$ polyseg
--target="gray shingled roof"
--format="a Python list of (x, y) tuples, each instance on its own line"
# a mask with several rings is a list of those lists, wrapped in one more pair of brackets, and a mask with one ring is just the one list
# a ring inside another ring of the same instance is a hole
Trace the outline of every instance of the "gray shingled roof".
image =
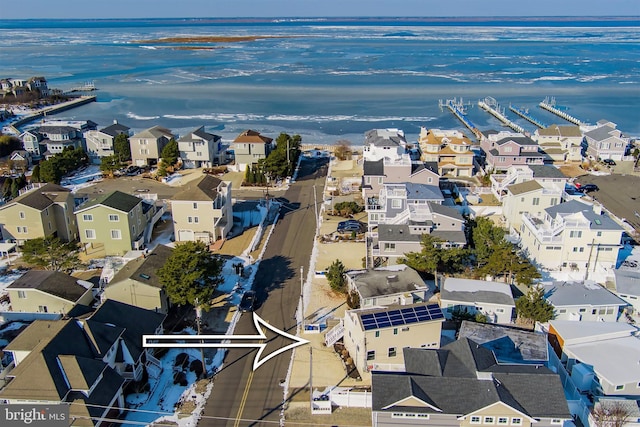
[[(188, 133), (179, 139), (178, 142), (184, 142), (205, 140), (207, 141), (212, 140), (216, 141), (222, 138), (219, 136), (205, 131), (203, 126), (202, 126)], [(192, 137), (195, 135), (198, 139)]]
[(445, 242), (449, 242), (459, 244), (466, 244), (467, 242), (465, 233), (462, 231), (433, 230), (431, 233), (432, 236), (437, 238)]
[(81, 212), (98, 205), (106, 206), (116, 210), (129, 213), (136, 206), (140, 203), (142, 203), (142, 199), (135, 196), (124, 193), (117, 190), (112, 192), (97, 196), (83, 204), (77, 209), (75, 213)]
[(124, 125), (117, 123), (115, 123), (102, 129), (100, 132), (115, 137), (119, 134), (127, 134), (127, 136), (130, 129), (130, 128)]
[(61, 272), (41, 270), (30, 270), (8, 286), (9, 289), (36, 289), (42, 292), (50, 294), (74, 303), (84, 295), (88, 289), (77, 283), (78, 279)]
[(636, 296), (640, 295), (640, 271), (636, 271), (620, 270), (614, 270), (616, 291), (619, 294), (631, 295)]
[(498, 145), (502, 145), (509, 142), (514, 142), (522, 146), (523, 145), (538, 145), (537, 143), (530, 138), (525, 136), (509, 136), (496, 141), (497, 146)]
[(365, 298), (410, 292), (418, 290), (428, 290), (428, 286), (416, 271), (409, 267), (407, 267), (402, 270), (374, 269), (376, 270), (359, 271), (347, 273), (353, 281), (361, 296)]
[(363, 176), (384, 176), (384, 159), (379, 159), (381, 160), (375, 161), (365, 160), (363, 164)]
[(554, 166), (550, 165), (530, 165), (528, 166), (533, 172), (534, 178), (567, 178), (567, 176), (562, 173), (560, 169)]
[(220, 179), (210, 175), (204, 175), (197, 180), (190, 182), (183, 187), (183, 190), (175, 194), (172, 198), (172, 200), (185, 201), (212, 201), (216, 199), (218, 194), (217, 189), (222, 182)]
[(406, 142), (403, 138), (395, 134), (392, 134), (383, 130), (374, 129), (366, 132), (365, 135), (365, 142), (366, 146), (371, 144), (378, 147), (397, 147), (401, 145), (401, 143)]
[(445, 280), (441, 290), (441, 299), (446, 300), (475, 303), (473, 302), (499, 304), (514, 306), (514, 301), (510, 287), (504, 283), (483, 281), (481, 280), (463, 279), (450, 277)]
[(383, 242), (395, 241), (398, 242), (400, 241), (405, 242), (420, 242), (422, 238), (422, 235), (418, 233), (411, 233), (408, 225), (404, 224), (399, 225), (391, 224), (378, 224), (378, 241)]
[(172, 252), (172, 249), (159, 243), (149, 254), (137, 258), (130, 261), (121, 268), (114, 276), (109, 284), (114, 284), (124, 280), (131, 279), (155, 287), (161, 288), (162, 284), (157, 274), (157, 270), (165, 264)]
[(596, 141), (601, 141), (605, 140), (614, 136), (612, 133), (616, 131), (616, 128), (610, 124), (605, 124), (585, 133), (584, 136), (592, 139)]
[(56, 184), (48, 183), (37, 189), (29, 191), (13, 199), (8, 205), (14, 203), (18, 203), (41, 211), (53, 204), (56, 197), (59, 193), (64, 193), (66, 197), (70, 190)]
[(434, 213), (451, 218), (462, 221), (464, 219), (457, 209), (451, 207), (436, 203), (431, 202), (427, 202), (430, 210)]
[(514, 195), (524, 194), (530, 192), (542, 189), (543, 188), (541, 184), (534, 180), (530, 180), (532, 181), (527, 181), (520, 183), (507, 186), (507, 189)]
[(174, 136), (169, 129), (159, 126), (154, 126), (142, 131), (132, 136), (131, 138), (149, 138), (158, 139), (162, 137), (169, 139), (173, 138)]
[(586, 204), (576, 200), (572, 200), (544, 209), (552, 218), (556, 218), (559, 215), (567, 215), (581, 212), (590, 223), (590, 229), (595, 230), (618, 230), (623, 231), (623, 228), (607, 215), (605, 214), (599, 215), (594, 212), (592, 206)]
[(444, 199), (441, 191), (438, 186), (423, 184), (419, 184), (407, 182), (405, 185), (407, 193), (407, 200), (418, 200), (443, 201)]
[(437, 175), (438, 175), (438, 163), (436, 162), (412, 162), (411, 165), (411, 173), (412, 175), (420, 171), (425, 169), (429, 170)]
[(581, 137), (582, 135), (579, 126), (575, 125), (560, 125), (554, 124), (544, 128), (538, 130), (538, 134), (542, 136), (546, 136), (571, 137)]
[(626, 302), (602, 286), (594, 282), (568, 282), (558, 281), (551, 283), (544, 283), (545, 298), (556, 307), (583, 305), (598, 306), (610, 305), (617, 306), (626, 306)]

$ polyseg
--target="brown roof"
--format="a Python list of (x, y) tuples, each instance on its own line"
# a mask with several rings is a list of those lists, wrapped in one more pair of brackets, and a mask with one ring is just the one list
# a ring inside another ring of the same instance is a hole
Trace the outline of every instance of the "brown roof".
[(271, 138), (260, 135), (260, 133), (252, 130), (246, 130), (238, 135), (234, 141), (234, 143), (256, 143), (269, 144), (274, 140)]
[(538, 135), (548, 136), (569, 137), (581, 137), (582, 135), (579, 126), (575, 125), (570, 125), (560, 126), (555, 124), (543, 129), (538, 129)]
[(537, 181), (533, 180), (521, 183), (511, 185), (507, 187), (510, 192), (515, 195), (523, 194), (529, 192), (537, 190), (543, 188)]
[(64, 198), (66, 200), (66, 193), (70, 193), (70, 190), (58, 185), (50, 183), (48, 183), (37, 189), (29, 191), (13, 199), (9, 204), (18, 203), (41, 211), (54, 203), (54, 201), (59, 200), (60, 193), (65, 193)]
[(37, 270), (30, 270), (7, 287), (9, 289), (36, 289), (40, 291), (73, 302), (77, 302), (89, 289), (77, 283), (78, 279), (63, 273), (55, 271)]
[(223, 181), (211, 175), (203, 175), (202, 177), (195, 181), (190, 182), (179, 192), (172, 197), (172, 200), (187, 201), (212, 201), (216, 199), (218, 194), (217, 188)]
[(50, 341), (65, 324), (65, 322), (54, 320), (36, 320), (8, 344), (4, 349), (8, 351), (32, 351), (39, 343)]
[(162, 284), (156, 273), (159, 268), (163, 266), (172, 252), (172, 248), (164, 245), (160, 244), (150, 253), (145, 256), (140, 257), (128, 262), (125, 266), (116, 273), (110, 283), (111, 285), (125, 280), (129, 279), (155, 287), (161, 288)]

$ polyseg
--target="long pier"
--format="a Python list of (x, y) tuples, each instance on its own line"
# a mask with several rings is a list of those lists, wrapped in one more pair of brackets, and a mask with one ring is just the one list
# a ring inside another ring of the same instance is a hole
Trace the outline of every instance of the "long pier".
[(556, 108), (555, 107), (555, 98), (549, 99), (547, 96), (541, 103), (540, 101), (539, 107), (540, 107), (564, 119), (565, 120), (577, 125), (581, 125), (582, 123), (580, 120)]
[(539, 128), (545, 128), (548, 127), (530, 115), (526, 109), (511, 105), (509, 107), (510, 111), (511, 111), (533, 124)]
[(490, 97), (487, 97), (483, 100), (479, 100), (478, 104), (481, 108), (489, 113), (495, 117), (504, 125), (509, 127), (517, 132), (525, 134), (525, 129), (510, 120), (500, 110), (500, 106), (494, 98)]
[(439, 100), (439, 106), (441, 109), (445, 107), (449, 109), (474, 135), (479, 142), (482, 138), (482, 134), (480, 130), (476, 127), (466, 115), (465, 110), (464, 104), (462, 98), (458, 101), (456, 97), (452, 99), (448, 99), (445, 101)]
[(49, 114), (53, 114), (86, 104), (96, 101), (96, 95), (92, 95), (90, 96), (82, 96), (73, 100), (42, 108), (22, 117), (9, 125), (10, 130), (11, 129), (19, 135), (20, 133), (19, 127), (45, 116)]

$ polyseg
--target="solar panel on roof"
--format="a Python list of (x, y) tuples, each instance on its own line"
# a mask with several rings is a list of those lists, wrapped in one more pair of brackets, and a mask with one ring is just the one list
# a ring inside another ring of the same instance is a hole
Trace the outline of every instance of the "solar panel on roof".
[(370, 313), (361, 315), (362, 324), (365, 330), (384, 328), (394, 326), (398, 326), (420, 322), (444, 318), (444, 316), (440, 308), (437, 304), (431, 304), (427, 306), (407, 307), (396, 309), (386, 312)]

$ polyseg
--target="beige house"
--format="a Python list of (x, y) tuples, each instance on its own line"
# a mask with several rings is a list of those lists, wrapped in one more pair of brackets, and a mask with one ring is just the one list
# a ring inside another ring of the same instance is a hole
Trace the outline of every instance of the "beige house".
[(554, 124), (545, 128), (536, 130), (532, 139), (538, 143), (542, 151), (550, 157), (554, 161), (562, 162), (569, 161), (582, 161), (582, 146), (583, 136), (579, 126), (575, 125), (558, 125)]
[(230, 181), (223, 181), (210, 175), (204, 175), (197, 180), (189, 182), (184, 188), (171, 199), (171, 204), (175, 242), (192, 241), (202, 241), (209, 244), (217, 240), (225, 238), (233, 225), (232, 194), (232, 185)]
[(67, 242), (78, 239), (78, 231), (75, 216), (73, 216), (74, 198), (70, 190), (56, 184), (48, 183), (43, 185), (33, 185), (24, 190), (20, 195), (4, 205), (0, 206), (0, 224), (2, 228), (2, 239), (15, 241), (20, 245), (30, 239), (49, 237), (57, 237), (61, 240)]
[(474, 167), (473, 162), (474, 154), (471, 150), (471, 140), (458, 130), (453, 130), (427, 129), (422, 126), (418, 141), (421, 153), (421, 160), (425, 162), (437, 162), (438, 166), (438, 173), (442, 176), (447, 176), (457, 177), (464, 176), (468, 177), (472, 176)]
[(131, 153), (132, 163), (138, 166), (149, 165), (153, 165), (157, 164), (161, 156), (162, 149), (171, 139), (175, 138), (171, 131), (161, 126), (155, 126), (135, 134), (129, 138)]
[(508, 228), (519, 232), (522, 224), (522, 215), (526, 213), (535, 217), (539, 217), (543, 215), (544, 210), (549, 207), (554, 206), (562, 202), (563, 190), (559, 188), (545, 188), (537, 180), (532, 180), (516, 184), (508, 185), (506, 195), (502, 198), (503, 208), (503, 214)]
[(246, 170), (247, 165), (253, 165), (262, 159), (266, 159), (275, 146), (273, 139), (262, 135), (258, 132), (251, 130), (246, 130), (237, 136), (233, 142), (233, 147), (235, 155), (235, 162), (239, 169), (242, 171)]
[(172, 249), (163, 245), (158, 245), (154, 250), (125, 264), (115, 275), (105, 288), (102, 297), (103, 301), (107, 299), (117, 301), (134, 306), (167, 314), (170, 305), (168, 298), (157, 275), (157, 270), (164, 265), (166, 261), (172, 253)]
[(523, 213), (520, 231), (521, 240), (520, 245), (530, 259), (541, 267), (548, 269), (560, 269), (567, 268), (574, 271), (613, 272), (615, 267), (621, 243), (623, 228), (607, 215), (603, 214), (599, 205), (592, 206), (578, 201), (573, 200), (544, 209), (544, 215), (539, 216)]
[(118, 135), (123, 134), (129, 137), (131, 133), (130, 128), (115, 121), (111, 125), (99, 130), (91, 130), (85, 133), (85, 140), (86, 150), (92, 163), (96, 164), (100, 164), (102, 157), (110, 156), (114, 154), (114, 143), (115, 139)]
[(21, 312), (59, 313), (65, 315), (76, 305), (80, 304), (90, 306), (93, 300), (92, 286), (90, 282), (83, 281), (63, 273), (54, 271), (30, 270), (7, 287), (11, 304), (12, 311)]
[(92, 249), (103, 248), (105, 255), (122, 255), (131, 250), (142, 249), (150, 234), (149, 224), (153, 223), (158, 216), (154, 205), (146, 202), (139, 198), (119, 191), (114, 191), (88, 200), (77, 208), (75, 212), (81, 243)]
[(362, 372), (368, 372), (374, 370), (401, 370), (404, 364), (403, 349), (407, 347), (422, 348), (439, 348), (442, 325), (445, 316), (437, 304), (420, 303), (407, 305), (357, 309), (345, 311), (344, 320), (344, 345), (358, 370)]

